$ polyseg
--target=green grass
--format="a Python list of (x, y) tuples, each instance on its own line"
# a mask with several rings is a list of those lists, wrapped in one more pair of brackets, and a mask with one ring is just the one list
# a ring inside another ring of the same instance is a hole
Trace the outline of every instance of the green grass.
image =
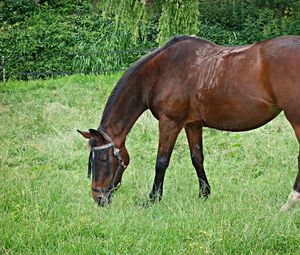
[(286, 200), (296, 177), (298, 145), (290, 126), (282, 115), (260, 129), (241, 133), (222, 132), (210, 129), (204, 129), (205, 167), (212, 189), (212, 196), (205, 202), (198, 198), (198, 186), (195, 172), (190, 161), (187, 141), (183, 132), (179, 136), (167, 173), (163, 201), (144, 209), (141, 205), (147, 198), (152, 185), (158, 137), (157, 121), (147, 111), (138, 121), (128, 136), (127, 145), (131, 158), (131, 162), (123, 177), (122, 186), (115, 195), (112, 204), (106, 208), (100, 208), (93, 201), (91, 195), (91, 181), (87, 179), (88, 148), (86, 142), (75, 130), (98, 127), (105, 102), (120, 74), (108, 76), (83, 76), (79, 75), (46, 80), (39, 80), (26, 82), (14, 81), (0, 85), (0, 230), (0, 254), (300, 254), (300, 205), (288, 213), (282, 213), (278, 210)]

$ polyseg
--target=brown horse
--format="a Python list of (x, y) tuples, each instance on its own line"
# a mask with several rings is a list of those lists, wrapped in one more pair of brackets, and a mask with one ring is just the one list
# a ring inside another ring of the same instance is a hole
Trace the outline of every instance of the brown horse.
[[(106, 104), (98, 130), (78, 131), (86, 138), (90, 139), (91, 151), (89, 161), (89, 174), (93, 175), (92, 187), (94, 200), (102, 206), (111, 200), (111, 194), (120, 182), (124, 171), (129, 162), (129, 156), (125, 146), (125, 138), (138, 118), (146, 109), (150, 109), (155, 118), (159, 120), (159, 144), (155, 168), (156, 172), (150, 199), (155, 201), (162, 197), (164, 177), (176, 139), (180, 131), (184, 128), (187, 136), (192, 161), (197, 173), (200, 189), (200, 196), (207, 197), (210, 193), (210, 187), (203, 166), (202, 127), (231, 131), (245, 131), (260, 127), (274, 118), (283, 110), (294, 131), (300, 144), (300, 36), (289, 36), (276, 38), (245, 46), (229, 47), (220, 46), (201, 38), (183, 35), (174, 37), (164, 45), (140, 60), (125, 72), (115, 87)], [(283, 210), (289, 210), (300, 198), (300, 153), (298, 159), (298, 174), (293, 189)]]

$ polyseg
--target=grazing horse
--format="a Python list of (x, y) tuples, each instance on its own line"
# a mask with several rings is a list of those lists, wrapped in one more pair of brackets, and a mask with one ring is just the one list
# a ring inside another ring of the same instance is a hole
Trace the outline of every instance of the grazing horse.
[[(300, 144), (300, 36), (288, 36), (275, 38), (245, 46), (228, 47), (220, 46), (199, 37), (182, 35), (174, 37), (161, 47), (144, 57), (127, 70), (117, 83), (106, 104), (100, 125), (97, 130), (79, 131), (84, 137), (89, 139), (91, 150), (89, 160), (89, 175), (92, 175), (92, 194), (95, 201), (100, 205), (104, 205), (111, 201), (112, 193), (117, 187), (121, 180), (124, 171), (129, 162), (129, 156), (124, 143), (127, 135), (138, 118), (146, 109), (150, 109), (154, 117), (159, 120), (159, 143), (155, 168), (155, 176), (152, 190), (150, 194), (150, 199), (155, 201), (161, 199), (165, 174), (175, 142), (180, 131), (184, 128), (187, 136), (192, 162), (198, 177), (201, 196), (205, 198), (210, 194), (210, 186), (204, 170), (203, 161), (202, 128), (208, 127), (220, 130), (233, 131), (244, 131), (257, 128), (267, 123), (283, 111), (294, 130)], [(289, 210), (300, 198), (300, 153), (298, 159), (298, 172), (293, 189), (283, 210)]]

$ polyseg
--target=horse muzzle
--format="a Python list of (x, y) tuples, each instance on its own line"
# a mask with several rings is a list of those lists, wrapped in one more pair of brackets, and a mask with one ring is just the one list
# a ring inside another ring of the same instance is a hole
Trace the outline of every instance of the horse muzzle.
[(106, 194), (102, 194), (98, 196), (94, 199), (96, 203), (100, 206), (104, 207), (110, 204), (112, 200), (112, 196), (111, 192), (110, 192)]

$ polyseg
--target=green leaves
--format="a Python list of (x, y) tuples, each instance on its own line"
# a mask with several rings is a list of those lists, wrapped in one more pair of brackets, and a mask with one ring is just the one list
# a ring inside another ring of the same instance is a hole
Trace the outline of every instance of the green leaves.
[(198, 34), (199, 30), (199, 26), (198, 26), (200, 22), (199, 17), (198, 2), (193, 0), (181, 1), (183, 0), (166, 0), (162, 7), (162, 13), (160, 17), (158, 27), (159, 33), (157, 38), (157, 42), (161, 45), (167, 41), (171, 37), (177, 34), (190, 34), (194, 35)]
[[(201, 1), (189, 0), (160, 0), (152, 1), (130, 0), (73, 1), (69, 0), (52, 0), (48, 1), (20, 0), (14, 1), (6, 0), (0, 2), (0, 56), (5, 56), (6, 77), (29, 78), (18, 74), (18, 72), (87, 72), (98, 70), (114, 70), (125, 69), (147, 52), (139, 52), (84, 55), (80, 53), (119, 51), (131, 49), (150, 49), (162, 44), (175, 34), (192, 34), (200, 36), (222, 45), (239, 45), (251, 43), (275, 36), (290, 34), (300, 35), (300, 0), (253, 1), (231, 0), (205, 0)], [(0, 68), (0, 76), (3, 72)], [(74, 53), (79, 55), (74, 57)]]

